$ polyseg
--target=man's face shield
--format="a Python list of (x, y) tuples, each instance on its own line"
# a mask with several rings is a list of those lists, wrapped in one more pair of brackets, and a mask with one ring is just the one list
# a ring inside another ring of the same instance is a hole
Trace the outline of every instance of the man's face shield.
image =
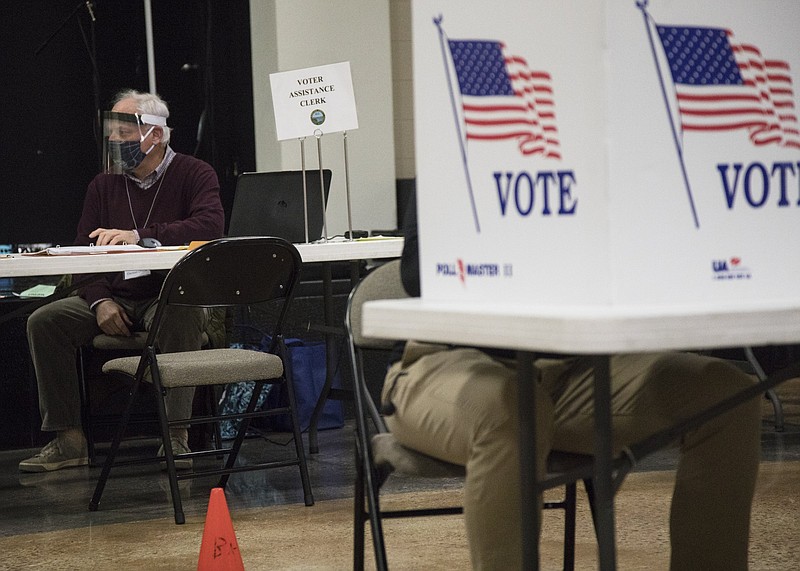
[(151, 136), (156, 127), (166, 127), (166, 118), (147, 114), (137, 114), (123, 113), (110, 111), (104, 113), (103, 126), (104, 130), (103, 145), (103, 157), (104, 173), (119, 174), (135, 170), (155, 146)]

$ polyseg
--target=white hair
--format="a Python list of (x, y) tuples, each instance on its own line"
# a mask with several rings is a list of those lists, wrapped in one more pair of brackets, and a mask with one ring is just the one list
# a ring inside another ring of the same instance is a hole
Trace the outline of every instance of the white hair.
[[(137, 105), (137, 109), (140, 113), (169, 118), (169, 110), (165, 101), (157, 94), (140, 92), (132, 89), (120, 91), (116, 96), (112, 102), (112, 106), (126, 99), (132, 99), (136, 101)], [(163, 131), (162, 142), (165, 144), (169, 143), (171, 128), (164, 126)]]

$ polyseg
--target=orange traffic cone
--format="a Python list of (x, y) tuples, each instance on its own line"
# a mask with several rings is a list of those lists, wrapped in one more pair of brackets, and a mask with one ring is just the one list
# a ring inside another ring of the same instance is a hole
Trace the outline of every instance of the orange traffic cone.
[(212, 489), (209, 502), (200, 551), (197, 571), (245, 571), (226, 501), (223, 489), (218, 487)]

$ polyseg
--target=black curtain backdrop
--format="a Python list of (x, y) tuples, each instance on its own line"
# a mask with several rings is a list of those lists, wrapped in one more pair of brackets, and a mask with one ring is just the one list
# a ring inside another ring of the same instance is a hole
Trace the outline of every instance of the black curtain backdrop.
[[(73, 0), (39, 0), (27, 3), (4, 3), (0, 9), (0, 49), (3, 101), (0, 140), (0, 244), (50, 243), (69, 244), (73, 239), (87, 184), (100, 168), (95, 131), (97, 107), (106, 110), (115, 93), (124, 88), (149, 90), (143, 0), (98, 0), (93, 3), (94, 23), (84, 2)], [(171, 106), (172, 147), (179, 152), (196, 155), (212, 164), (220, 179), (223, 203), (229, 214), (238, 173), (255, 168), (249, 11), (247, 0), (152, 0), (157, 91)], [(197, 139), (201, 115), (204, 119), (201, 141)]]

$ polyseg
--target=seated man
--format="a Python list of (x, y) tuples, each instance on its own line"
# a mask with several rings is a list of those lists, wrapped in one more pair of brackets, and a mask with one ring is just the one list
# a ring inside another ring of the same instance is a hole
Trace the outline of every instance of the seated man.
[[(183, 245), (195, 240), (210, 240), (222, 237), (224, 230), (224, 212), (220, 200), (218, 179), (212, 167), (201, 160), (175, 152), (168, 146), (170, 131), (166, 124), (169, 111), (165, 102), (156, 95), (131, 91), (119, 93), (106, 122), (109, 155), (113, 160), (108, 172), (97, 175), (89, 185), (77, 231), (76, 245), (135, 244), (145, 238), (153, 238), (165, 245)], [(42, 430), (56, 432), (56, 437), (35, 456), (19, 463), (19, 470), (27, 472), (41, 472), (88, 464), (87, 445), (82, 429), (79, 383), (76, 367), (76, 351), (101, 333), (128, 336), (137, 328), (148, 329), (155, 313), (156, 301), (165, 275), (154, 272), (137, 271), (103, 275), (79, 290), (78, 295), (65, 298), (39, 308), (29, 317), (27, 327), (29, 345), (37, 379)], [(207, 311), (183, 309), (170, 313), (158, 342), (160, 351), (171, 352), (200, 349), (208, 317)], [(189, 418), (194, 388), (172, 389), (167, 396), (167, 410), (171, 418)], [(171, 428), (171, 442), (175, 453), (188, 452), (187, 428)], [(189, 468), (191, 460), (183, 460), (180, 467)]]
[[(383, 393), (384, 408), (394, 411), (385, 421), (401, 444), (439, 459), (466, 466), (464, 510), (472, 563), (474, 569), (519, 569), (522, 559), (520, 511), (520, 467), (518, 454), (517, 375), (511, 353), (471, 348), (453, 348), (410, 342), (387, 373)], [(677, 442), (680, 453), (670, 519), (672, 570), (742, 570), (747, 568), (750, 514), (760, 456), (760, 403), (754, 399), (688, 433)], [(718, 359), (678, 352), (672, 353), (619, 355), (611, 359), (614, 447), (616, 452), (713, 404), (755, 382), (730, 364)], [(535, 361), (541, 375), (537, 388), (537, 441), (539, 477), (543, 475), (547, 452), (551, 449), (588, 454), (593, 453), (593, 371), (588, 358), (556, 356)], [(415, 210), (412, 205), (408, 212), (401, 270), (404, 286), (410, 295), (419, 296), (419, 269)]]

